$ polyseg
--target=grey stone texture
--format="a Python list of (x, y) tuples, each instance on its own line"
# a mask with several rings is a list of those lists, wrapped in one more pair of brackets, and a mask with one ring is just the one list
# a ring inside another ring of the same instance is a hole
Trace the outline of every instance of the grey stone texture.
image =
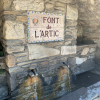
[[(4, 51), (6, 55), (6, 61), (7, 81), (10, 91), (13, 95), (11, 96), (19, 100), (24, 98), (24, 99), (30, 95), (32, 95), (32, 97), (37, 97), (36, 90), (36, 86), (37, 88), (37, 93), (39, 93), (39, 98), (42, 98), (42, 100), (50, 100), (54, 98), (54, 97), (58, 97), (64, 94), (66, 90), (68, 93), (73, 87), (74, 86), (68, 87), (73, 84), (71, 84), (72, 78), (72, 74), (75, 75), (91, 69), (94, 68), (94, 63), (93, 59), (95, 58), (94, 54), (95, 50), (93, 50), (97, 47), (90, 45), (76, 46), (77, 32), (77, 19), (80, 23), (80, 18), (82, 15), (78, 14), (78, 9), (76, 2), (76, 0), (28, 0), (30, 1), (24, 0), (1, 0), (0, 3), (0, 18), (3, 17), (2, 22), (0, 22), (4, 25), (0, 25), (0, 34), (2, 34), (2, 44), (5, 50)], [(59, 14), (63, 14), (67, 17), (65, 17), (64, 36), (64, 41), (58, 42), (39, 43), (35, 44), (28, 44), (28, 34), (27, 15), (27, 11), (29, 11), (30, 10), (35, 11), (52, 13)], [(81, 31), (79, 31), (79, 36), (82, 36), (81, 32), (85, 32), (86, 33), (92, 29), (90, 28), (82, 27)], [(37, 71), (38, 75), (32, 78), (29, 75), (30, 70), (35, 76)], [(63, 62), (68, 63), (70, 66), (63, 67)], [(96, 3), (89, 0), (88, 2), (93, 6)], [(81, 2), (86, 3), (86, 0), (85, 1), (81, 0)], [(79, 9), (84, 12), (84, 9)], [(87, 18), (81, 17), (85, 20)], [(78, 19), (78, 15), (79, 15), (79, 21)], [(1, 15), (1, 11), (3, 11), (2, 13)], [(79, 59), (81, 59), (80, 63)], [(80, 7), (81, 8), (84, 6)], [(87, 48), (89, 49), (84, 49)]]
[(23, 39), (25, 37), (24, 34), (24, 25), (20, 23), (16, 23), (14, 20), (14, 22), (12, 21), (5, 21), (3, 28), (3, 33), (4, 39)]
[(77, 0), (78, 7), (79, 9), (78, 8), (79, 12), (79, 16), (78, 20), (79, 26), (83, 27), (78, 30), (82, 31), (80, 32), (80, 36), (82, 33), (81, 39), (82, 37), (82, 42), (86, 44), (97, 43), (98, 49), (96, 51), (96, 59), (100, 58), (100, 56), (98, 56), (100, 52), (99, 50), (100, 48), (100, 43), (99, 36), (100, 38), (99, 31), (100, 33), (99, 27), (100, 23), (99, 25), (100, 22), (99, 17), (100, 13), (98, 12), (100, 12), (99, 8), (100, 4), (100, 0), (83, 0), (85, 1), (81, 0)]
[(5, 86), (0, 85), (0, 99), (2, 99), (5, 95), (5, 97), (8, 96), (8, 88), (9, 87)]
[(35, 59), (37, 59), (51, 56), (59, 55), (60, 53), (60, 51), (56, 49), (44, 47), (40, 45), (34, 44), (28, 44), (29, 58), (30, 60)]

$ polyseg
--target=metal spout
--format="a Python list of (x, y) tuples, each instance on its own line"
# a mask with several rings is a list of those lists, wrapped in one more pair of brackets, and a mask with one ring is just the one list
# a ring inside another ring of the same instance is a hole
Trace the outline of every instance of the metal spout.
[(33, 71), (29, 72), (30, 77), (34, 77), (35, 76), (33, 72), (31, 72)]
[(36, 70), (34, 70), (35, 75), (38, 76), (38, 74)]
[(35, 69), (31, 69), (33, 70), (30, 70), (29, 74), (31, 77), (38, 76), (37, 70)]

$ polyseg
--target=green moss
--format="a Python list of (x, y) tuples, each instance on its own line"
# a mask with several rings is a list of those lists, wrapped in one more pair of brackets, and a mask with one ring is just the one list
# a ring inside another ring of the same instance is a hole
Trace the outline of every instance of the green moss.
[(0, 74), (4, 73), (3, 72), (2, 68), (1, 70), (0, 68)]
[(3, 51), (0, 51), (0, 56), (3, 56)]

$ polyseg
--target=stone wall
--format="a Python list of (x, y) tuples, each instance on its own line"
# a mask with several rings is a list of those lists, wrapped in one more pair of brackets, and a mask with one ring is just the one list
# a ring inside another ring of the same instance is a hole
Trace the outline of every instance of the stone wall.
[(75, 73), (76, 75), (87, 71), (91, 70), (95, 68), (95, 56), (96, 46), (98, 45), (94, 44), (90, 45), (92, 44), (88, 45), (83, 45), (77, 46), (77, 51), (76, 62), (76, 66), (78, 67), (75, 67), (74, 71), (74, 75)]
[[(68, 78), (72, 76), (68, 68), (62, 67), (61, 68), (63, 62), (67, 63), (68, 54), (69, 56), (77, 54), (76, 53), (76, 46), (77, 30), (77, 26), (78, 12), (77, 8), (76, 3), (74, 0), (68, 1), (70, 0), (65, 0), (61, 1), (57, 0), (29, 0), (31, 1), (23, 0), (1, 0), (0, 7), (3, 9), (0, 9), (1, 12), (0, 17), (2, 20), (0, 25), (2, 25), (0, 34), (2, 34), (2, 38), (1, 36), (0, 39), (4, 48), (6, 64), (7, 76), (7, 82), (11, 92), (13, 99), (21, 100), (23, 97), (23, 99), (28, 98), (32, 98), (32, 97), (36, 99), (38, 96), (38, 99), (44, 100), (48, 98), (50, 100), (50, 99), (58, 97), (69, 91), (74, 87), (72, 86), (71, 85), (71, 79)], [(58, 42), (51, 42), (43, 43), (29, 44), (28, 41), (28, 28), (27, 11), (32, 11), (30, 10), (34, 11), (50, 13), (63, 14), (67, 17), (65, 17), (65, 21), (64, 32), (65, 30), (64, 37), (64, 41)], [(34, 68), (38, 74), (38, 76), (30, 77), (29, 76), (30, 71), (33, 71)]]
[(80, 35), (83, 34), (83, 39), (82, 43), (89, 44), (93, 43), (97, 43), (98, 44), (96, 54), (96, 60), (95, 60), (98, 65), (99, 63), (100, 57), (99, 53), (100, 55), (100, 39), (99, 41), (100, 34), (99, 36), (100, 29), (99, 31), (100, 23), (100, 17), (99, 19), (100, 13), (99, 7), (100, 5), (100, 1), (98, 0), (77, 0), (78, 8), (79, 12), (79, 16), (78, 23), (82, 28), (80, 29), (83, 29), (79, 31), (81, 31)]
[[(62, 0), (64, 1), (56, 0), (28, 0), (30, 1), (24, 0), (1, 0), (0, 7), (2, 7), (2, 9), (0, 9), (1, 15), (0, 13), (0, 18), (2, 23), (0, 29), (3, 31), (0, 31), (1, 36), (0, 39), (4, 48), (4, 50), (6, 65), (7, 83), (9, 87), (11, 98), (14, 100), (21, 100), (34, 98), (40, 100), (50, 100), (54, 98), (56, 98), (62, 95), (67, 92), (71, 91), (74, 87), (74, 85), (72, 84), (75, 79), (75, 75), (91, 69), (95, 67), (93, 66), (87, 67), (85, 62), (88, 60), (91, 61), (93, 60), (94, 56), (93, 54), (95, 46), (91, 46), (87, 47), (88, 46), (83, 46), (78, 47), (78, 52), (77, 49), (76, 43), (77, 35), (77, 27), (78, 11), (77, 6), (75, 0)], [(31, 11), (51, 13), (61, 14), (65, 14), (64, 38), (64, 41), (58, 42), (46, 42), (29, 44), (28, 41), (28, 28), (27, 11)], [(34, 77), (29, 77), (30, 73), (34, 73)]]

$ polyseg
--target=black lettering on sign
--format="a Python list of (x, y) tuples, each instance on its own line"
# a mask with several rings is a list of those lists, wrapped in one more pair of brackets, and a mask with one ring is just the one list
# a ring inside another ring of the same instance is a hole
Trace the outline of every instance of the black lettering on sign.
[(49, 39), (48, 32), (49, 31), (45, 31), (45, 37), (48, 37)]
[(40, 37), (44, 37), (44, 32), (42, 30), (41, 35)]
[(47, 17), (43, 17), (43, 22), (44, 24)]
[(58, 37), (60, 35), (56, 33), (60, 31), (57, 30), (55, 31), (54, 32), (54, 38), (55, 36)]
[(51, 18), (49, 16), (47, 19), (48, 24), (49, 23), (51, 23)]
[(50, 23), (58, 23), (59, 22), (59, 18), (46, 17), (43, 17), (43, 23), (47, 23), (45, 22)]
[(58, 24), (58, 19), (60, 18), (57, 18), (57, 22)]
[(52, 37), (52, 34), (53, 30), (49, 30), (50, 34), (50, 37)]
[(36, 35), (36, 30), (35, 32), (35, 38), (39, 38), (40, 37)]
[(55, 23), (55, 18), (52, 18), (52, 21), (50, 22)]

